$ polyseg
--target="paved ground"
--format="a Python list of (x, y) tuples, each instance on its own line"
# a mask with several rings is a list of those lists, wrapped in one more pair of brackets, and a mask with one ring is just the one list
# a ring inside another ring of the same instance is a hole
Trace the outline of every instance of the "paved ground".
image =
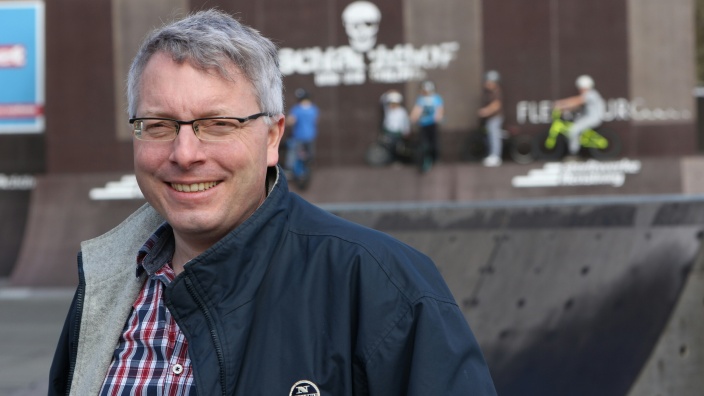
[(0, 396), (35, 396), (47, 394), (47, 379), (53, 353), (73, 292), (69, 289), (44, 289), (10, 288), (5, 286), (6, 282), (0, 280), (0, 352)]

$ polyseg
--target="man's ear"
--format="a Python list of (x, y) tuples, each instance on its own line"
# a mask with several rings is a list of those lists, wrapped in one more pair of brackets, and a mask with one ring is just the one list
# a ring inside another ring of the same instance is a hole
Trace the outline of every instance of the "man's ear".
[(282, 114), (269, 128), (267, 140), (267, 166), (274, 166), (278, 163), (279, 157), (279, 146), (281, 142), (285, 129), (285, 116)]

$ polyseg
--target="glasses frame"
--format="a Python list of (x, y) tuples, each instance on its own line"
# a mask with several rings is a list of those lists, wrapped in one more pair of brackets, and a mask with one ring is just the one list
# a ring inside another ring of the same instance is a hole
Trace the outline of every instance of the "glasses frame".
[[(159, 117), (131, 117), (128, 121), (133, 127), (132, 133), (136, 139), (144, 141), (174, 141), (180, 132), (180, 127), (183, 125), (194, 125), (197, 121), (216, 120), (235, 120), (242, 124), (248, 121), (255, 120), (263, 116), (272, 117), (273, 115), (268, 112), (261, 112), (245, 117), (241, 117), (219, 116), (199, 118), (187, 121), (179, 120), (171, 118)], [(140, 139), (137, 135), (133, 124), (138, 121), (143, 121), (145, 120), (153, 120), (172, 121), (176, 123), (176, 134), (172, 139), (164, 140), (156, 140)], [(207, 139), (202, 139), (194, 126), (193, 131), (197, 138), (200, 140), (211, 141)]]

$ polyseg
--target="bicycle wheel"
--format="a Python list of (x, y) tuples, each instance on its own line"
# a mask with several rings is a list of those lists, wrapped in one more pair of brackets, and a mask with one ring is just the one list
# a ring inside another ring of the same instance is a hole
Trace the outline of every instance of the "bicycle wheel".
[(416, 151), (415, 144), (411, 141), (404, 139), (400, 139), (397, 143), (395, 149), (395, 155), (398, 160), (404, 163), (412, 163), (414, 160)]
[(483, 129), (479, 129), (470, 132), (461, 153), (462, 160), (467, 161), (480, 161), (488, 155), (488, 145), (487, 136)]
[(508, 141), (509, 156), (517, 163), (522, 164), (527, 164), (533, 162), (534, 158), (533, 153), (533, 138), (527, 134), (523, 133), (519, 133), (519, 134), (512, 136)]
[(388, 149), (383, 145), (377, 142), (370, 145), (366, 152), (365, 157), (367, 164), (371, 166), (383, 166), (388, 165), (391, 161), (391, 155)]
[(550, 161), (562, 159), (567, 149), (567, 141), (564, 135), (560, 134), (556, 138), (554, 146), (551, 148), (547, 147), (547, 140), (549, 137), (549, 131), (541, 133), (533, 140), (533, 154), (534, 158)]
[(618, 134), (606, 128), (597, 128), (596, 132), (604, 138), (605, 138), (608, 143), (607, 147), (589, 147), (588, 150), (590, 155), (595, 159), (608, 159), (616, 157), (620, 154), (622, 147), (622, 143)]

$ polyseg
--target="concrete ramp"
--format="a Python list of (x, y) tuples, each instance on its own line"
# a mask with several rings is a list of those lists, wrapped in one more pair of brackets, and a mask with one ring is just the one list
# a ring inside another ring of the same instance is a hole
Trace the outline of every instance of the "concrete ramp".
[[(456, 297), (482, 346), (500, 395), (626, 395), (632, 389), (651, 389), (650, 383), (657, 382), (669, 391), (655, 394), (681, 395), (698, 394), (704, 387), (702, 376), (686, 377), (685, 372), (703, 372), (701, 332), (689, 334), (687, 327), (676, 326), (677, 336), (668, 333), (673, 312), (678, 311), (680, 318), (692, 317), (692, 331), (702, 327), (701, 311), (702, 293), (689, 298), (689, 308), (680, 308), (684, 287), (698, 259), (704, 222), (704, 201), (672, 197), (521, 201), (490, 204), (331, 206), (325, 207), (342, 217), (388, 232), (427, 253), (435, 260)], [(679, 358), (668, 371), (662, 357), (670, 352), (674, 357), (687, 359), (689, 371), (678, 371)], [(694, 281), (701, 285), (704, 271), (700, 269)]]
[(6, 277), (12, 272), (19, 253), (19, 248), (21, 244), (25, 227), (25, 222), (29, 208), (30, 191), (4, 191), (0, 190), (0, 219), (3, 219), (0, 223), (0, 257), (0, 277)]
[[(421, 175), (412, 166), (376, 168), (362, 166), (345, 168), (315, 167), (313, 180), (307, 190), (301, 191), (292, 186), (293, 190), (313, 203), (366, 202), (386, 202), (396, 205), (400, 202), (454, 202), (481, 201), (581, 195), (602, 196), (641, 194), (645, 191), (651, 194), (704, 193), (701, 183), (704, 158), (651, 158), (642, 160), (641, 172), (628, 175), (624, 185), (617, 187), (609, 185), (566, 185), (555, 187), (515, 188), (511, 181), (547, 166), (541, 162), (527, 165), (508, 163), (498, 168), (486, 168), (472, 163), (440, 163), (430, 172)], [(49, 174), (36, 176), (36, 187), (31, 191), (0, 191), (0, 217), (4, 221), (0, 229), (0, 276), (10, 274), (10, 283), (15, 286), (76, 286), (75, 258), (81, 241), (95, 237), (114, 227), (146, 201), (135, 197), (136, 184), (129, 184), (125, 174), (115, 173), (79, 174)], [(104, 192), (103, 196), (91, 195), (96, 189)], [(613, 167), (614, 163), (599, 163), (605, 167)]]
[(106, 232), (117, 225), (145, 202), (143, 199), (127, 200), (91, 200), (90, 191), (111, 181), (120, 179), (121, 174), (82, 174), (80, 175), (53, 175), (49, 177), (37, 177), (36, 189), (32, 192), (26, 228), (16, 264), (10, 278), (10, 284), (14, 286), (49, 286), (53, 287), (62, 286), (74, 287), (78, 284), (77, 267), (77, 256), (81, 241), (93, 238)]

